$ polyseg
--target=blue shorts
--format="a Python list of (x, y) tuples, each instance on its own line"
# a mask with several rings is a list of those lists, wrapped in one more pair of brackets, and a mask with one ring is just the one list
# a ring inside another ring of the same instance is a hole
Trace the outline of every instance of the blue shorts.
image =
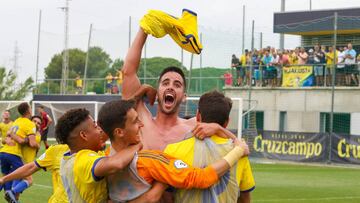
[[(22, 159), (18, 156), (11, 154), (6, 153), (4, 152), (0, 152), (1, 171), (4, 175), (11, 173), (22, 166), (23, 166), (23, 164)], [(5, 190), (10, 190), (12, 185), (12, 182), (9, 182), (4, 185)]]
[(324, 67), (322, 66), (314, 66), (314, 75), (317, 76), (323, 76), (324, 72)]

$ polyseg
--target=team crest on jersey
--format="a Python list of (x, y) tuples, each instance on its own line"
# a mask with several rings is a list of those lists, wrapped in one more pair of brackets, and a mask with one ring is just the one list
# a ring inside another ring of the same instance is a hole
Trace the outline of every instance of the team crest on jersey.
[(178, 169), (188, 168), (188, 165), (184, 162), (181, 160), (176, 160), (174, 163), (175, 167)]

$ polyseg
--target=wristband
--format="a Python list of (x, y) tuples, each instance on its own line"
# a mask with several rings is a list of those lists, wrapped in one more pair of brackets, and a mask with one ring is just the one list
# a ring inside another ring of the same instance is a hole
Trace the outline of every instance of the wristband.
[(228, 154), (223, 157), (223, 158), (231, 167), (242, 157), (244, 153), (244, 149), (238, 146), (235, 146)]

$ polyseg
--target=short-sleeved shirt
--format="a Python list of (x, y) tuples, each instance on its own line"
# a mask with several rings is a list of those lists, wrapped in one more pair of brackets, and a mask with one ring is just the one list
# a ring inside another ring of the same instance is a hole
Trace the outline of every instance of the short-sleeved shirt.
[(78, 203), (87, 202), (98, 203), (107, 202), (108, 198), (107, 191), (106, 180), (102, 177), (97, 177), (94, 173), (95, 167), (99, 160), (105, 157), (103, 152), (100, 154), (91, 150), (82, 150), (78, 152), (70, 155), (70, 152), (64, 154), (64, 156), (61, 162), (60, 171), (61, 178), (66, 192), (70, 201)]
[[(21, 118), (16, 119), (13, 124), (11, 128), (12, 131), (18, 136), (22, 138), (24, 138), (30, 135), (35, 135), (36, 131), (36, 127), (34, 123), (29, 119), (24, 117), (19, 117)], [(7, 145), (6, 144), (1, 148), (0, 152), (4, 152), (10, 154), (12, 154), (17, 156), (22, 157), (22, 149), (21, 145), (14, 141), (14, 145), (13, 146)]]
[[(194, 153), (195, 139), (197, 139), (193, 137), (177, 143), (170, 144), (165, 148), (164, 152), (182, 160), (183, 160), (187, 163), (192, 164), (194, 161)], [(236, 170), (236, 179), (240, 189), (240, 191), (250, 191), (255, 188), (255, 182), (252, 173), (250, 163), (247, 157), (242, 157), (238, 162)], [(217, 144), (222, 144), (228, 142), (228, 139), (224, 139), (217, 136), (213, 136), (209, 138)]]
[(76, 81), (76, 87), (81, 88), (82, 88), (83, 85), (81, 84), (83, 83), (81, 79), (76, 79), (75, 83)]
[(347, 50), (345, 51), (345, 55), (349, 55), (353, 58), (352, 59), (348, 58), (345, 58), (345, 64), (355, 64), (356, 58), (356, 51), (353, 49), (349, 50)]
[(60, 163), (64, 153), (68, 151), (69, 151), (69, 149), (68, 145), (62, 144), (58, 144), (60, 145), (54, 145), (49, 147), (39, 158), (35, 160), (35, 164), (40, 168), (41, 168), (46, 171), (51, 171), (52, 176), (53, 192), (52, 196), (49, 198), (48, 202), (51, 203), (65, 203), (69, 202), (61, 180), (60, 173)]
[[(5, 139), (7, 135), (8, 130), (10, 129), (13, 123), (11, 120), (9, 123), (7, 123), (1, 122), (0, 125), (0, 131), (2, 140), (6, 140)], [(0, 145), (2, 146), (2, 144), (0, 141)]]
[[(28, 145), (22, 145), (22, 157), (25, 164), (28, 163), (29, 163), (35, 160), (38, 149), (36, 148), (31, 147)], [(40, 144), (41, 140), (41, 136), (40, 132), (36, 132), (35, 136), (35, 140), (37, 144)]]
[(41, 130), (44, 130), (48, 124), (49, 120), (48, 115), (46, 112), (41, 112), (40, 114), (42, 119), (41, 128)]

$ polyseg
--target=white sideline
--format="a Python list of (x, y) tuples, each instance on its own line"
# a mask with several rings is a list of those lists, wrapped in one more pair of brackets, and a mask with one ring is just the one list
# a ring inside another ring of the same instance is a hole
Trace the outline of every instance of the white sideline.
[(43, 188), (52, 189), (52, 186), (45, 185), (39, 184), (32, 184), (35, 186), (42, 187)]
[(347, 196), (345, 197), (332, 197), (316, 198), (303, 198), (295, 199), (297, 198), (276, 199), (270, 199), (256, 200), (252, 200), (252, 202), (273, 202), (290, 201), (301, 201), (318, 200), (335, 200), (352, 199), (360, 199), (360, 196)]

